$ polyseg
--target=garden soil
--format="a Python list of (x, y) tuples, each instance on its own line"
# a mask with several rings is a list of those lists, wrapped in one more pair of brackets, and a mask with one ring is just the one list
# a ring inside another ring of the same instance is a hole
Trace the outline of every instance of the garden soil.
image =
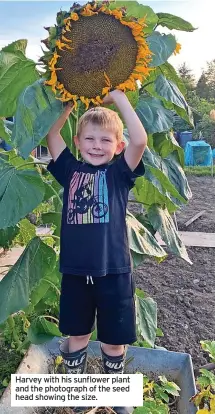
[[(215, 340), (215, 248), (188, 247), (187, 250), (193, 265), (188, 264), (187, 262), (170, 254), (164, 262), (159, 264), (151, 260), (145, 261), (134, 273), (135, 277), (136, 287), (143, 289), (146, 292), (157, 302), (158, 312), (158, 326), (162, 329), (164, 336), (156, 340), (156, 344), (167, 348), (172, 351), (187, 352), (191, 354), (195, 368), (203, 365), (208, 362), (208, 355), (202, 351), (200, 345), (200, 340)], [(177, 213), (177, 221), (179, 230), (199, 232), (215, 233), (215, 178), (209, 177), (203, 177), (189, 176), (188, 179), (193, 195), (192, 199), (187, 206)], [(186, 228), (184, 224), (197, 213), (202, 210), (206, 210), (205, 214)]]

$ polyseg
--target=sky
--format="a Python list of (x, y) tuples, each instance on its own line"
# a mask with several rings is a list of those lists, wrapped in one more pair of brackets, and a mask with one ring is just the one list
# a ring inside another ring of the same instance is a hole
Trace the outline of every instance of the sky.
[[(173, 31), (159, 26), (158, 29), (161, 33), (171, 33), (175, 34), (178, 42), (182, 44), (182, 49), (179, 55), (170, 58), (169, 62), (177, 69), (184, 61), (193, 72), (197, 81), (206, 65), (207, 61), (215, 60), (215, 25), (214, 21), (215, 13), (215, 0), (184, 0), (180, 1), (176, 0), (163, 1), (139, 0), (140, 3), (150, 6), (156, 13), (161, 12), (170, 13), (181, 17), (190, 22), (197, 30), (191, 33), (187, 32)], [(56, 13), (61, 9), (68, 10), (74, 1), (11, 1), (0, 1), (0, 49), (15, 40), (22, 39), (28, 39), (27, 56), (37, 62), (42, 53), (41, 48), (41, 39), (47, 38), (47, 31), (44, 30), (44, 26), (50, 26), (55, 23)]]

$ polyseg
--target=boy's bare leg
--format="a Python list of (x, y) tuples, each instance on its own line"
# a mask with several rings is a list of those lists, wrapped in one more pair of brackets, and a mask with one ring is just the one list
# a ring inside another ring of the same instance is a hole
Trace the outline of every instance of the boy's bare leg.
[(90, 332), (90, 334), (78, 336), (70, 336), (69, 339), (68, 344), (69, 348), (68, 350), (71, 354), (71, 352), (75, 352), (86, 347), (88, 344), (91, 334)]
[(124, 352), (124, 345), (114, 345), (106, 344), (102, 343), (102, 349), (104, 352), (106, 354), (110, 356), (119, 356), (123, 354)]

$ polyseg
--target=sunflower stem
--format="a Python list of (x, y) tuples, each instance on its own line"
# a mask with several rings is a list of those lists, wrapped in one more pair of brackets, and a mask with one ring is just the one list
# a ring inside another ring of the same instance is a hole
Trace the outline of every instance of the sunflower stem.
[(59, 195), (52, 185), (49, 184), (50, 187), (58, 200), (60, 203), (62, 207), (63, 205), (63, 203)]
[(39, 165), (46, 165), (47, 167), (48, 163), (46, 162), (41, 162), (43, 161), (39, 162), (41, 161), (37, 162), (39, 161), (34, 161), (32, 162), (24, 163), (14, 168), (19, 169), (21, 169), (19, 168), (25, 167), (29, 165), (36, 165), (34, 164)]

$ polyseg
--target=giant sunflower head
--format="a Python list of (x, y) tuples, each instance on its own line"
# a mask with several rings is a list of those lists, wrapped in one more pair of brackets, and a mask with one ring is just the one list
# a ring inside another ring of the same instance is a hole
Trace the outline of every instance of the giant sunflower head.
[(144, 81), (150, 70), (148, 66), (152, 55), (146, 42), (144, 30), (145, 24), (145, 18), (127, 18), (125, 8), (111, 9), (108, 2), (92, 2), (82, 6), (74, 3), (69, 12), (59, 12), (57, 16), (57, 26), (48, 28), (49, 36), (44, 42), (50, 51), (45, 53), (43, 59), (47, 66), (48, 79), (45, 83), (51, 86), (57, 98), (64, 102), (73, 101), (75, 108), (79, 99), (88, 107), (90, 103), (97, 105), (102, 103), (102, 99), (113, 89), (119, 89), (125, 92), (136, 90), (136, 80)]

